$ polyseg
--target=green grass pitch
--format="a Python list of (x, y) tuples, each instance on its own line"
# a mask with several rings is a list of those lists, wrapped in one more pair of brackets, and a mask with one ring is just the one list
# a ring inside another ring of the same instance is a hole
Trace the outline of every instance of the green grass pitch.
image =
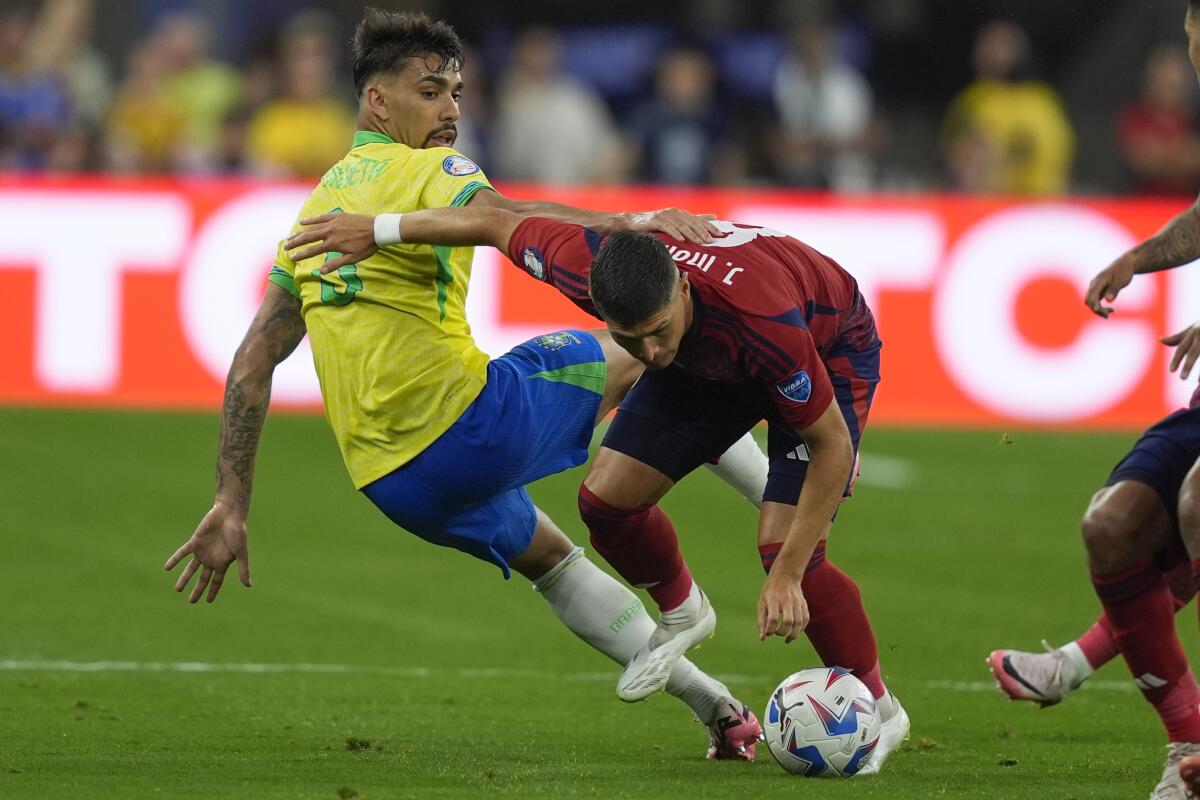
[[(1165, 745), (1157, 720), (1130, 685), (1122, 663), (1110, 665), (1063, 705), (1045, 711), (1007, 702), (991, 688), (983, 658), (995, 646), (1037, 647), (1040, 637), (1058, 643), (1077, 634), (1097, 613), (1078, 539), (1077, 516), (1134, 436), (1010, 432), (1013, 444), (1000, 444), (1000, 432), (871, 430), (865, 444), (866, 479), (835, 525), (830, 557), (858, 579), (877, 630), (886, 678), (912, 714), (912, 738), (875, 779), (809, 782), (783, 774), (764, 750), (757, 764), (705, 763), (706, 733), (677, 701), (663, 695), (630, 707), (615, 699), (616, 668), (567, 634), (524, 580), (502, 581), (495, 568), (425, 544), (395, 528), (353, 491), (322, 418), (274, 416), (265, 434), (251, 519), (253, 590), (230, 579), (216, 605), (189, 607), (160, 566), (209, 507), (217, 422), (214, 415), (6, 410), (0, 418), (0, 798), (600, 798), (987, 797), (1144, 798), (1158, 779)], [(754, 547), (754, 514), (744, 502), (706, 473), (687, 478), (663, 504), (676, 522), (689, 563), (719, 609), (718, 636), (693, 655), (761, 714), (768, 692), (787, 673), (817, 663), (808, 643), (757, 642), (752, 622), (761, 576)], [(579, 470), (533, 486), (534, 498), (579, 542), (585, 538), (574, 507)], [(1189, 607), (1178, 622), (1190, 652), (1196, 653), (1196, 617)]]

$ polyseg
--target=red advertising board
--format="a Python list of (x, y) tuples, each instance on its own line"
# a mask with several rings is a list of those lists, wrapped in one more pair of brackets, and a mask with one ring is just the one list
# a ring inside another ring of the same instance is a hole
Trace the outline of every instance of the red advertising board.
[[(884, 376), (872, 421), (896, 424), (1138, 427), (1186, 403), (1193, 387), (1167, 374), (1168, 351), (1157, 339), (1200, 318), (1200, 267), (1139, 277), (1118, 301), (1118, 312), (1106, 321), (1089, 314), (1080, 300), (1090, 276), (1131, 245), (1150, 235), (1182, 207), (1167, 201), (1083, 200), (1035, 203), (947, 196), (847, 197), (745, 190), (582, 189), (565, 191), (507, 185), (506, 193), (607, 210), (641, 210), (673, 205), (781, 230), (817, 246), (855, 274), (877, 317), (884, 342)], [(263, 291), (276, 244), (290, 227), (307, 190), (304, 186), (225, 181), (27, 180), (0, 178), (0, 338), (6, 347), (0, 378), (0, 402), (8, 404), (115, 406), (141, 408), (212, 408), (218, 406), (226, 369)], [(545, 285), (531, 280), (489, 249), (476, 253), (469, 314), (482, 349), (497, 354), (530, 335), (563, 327), (595, 324)], [(273, 391), (277, 405), (316, 410), (321, 403), (306, 344), (278, 371)]]

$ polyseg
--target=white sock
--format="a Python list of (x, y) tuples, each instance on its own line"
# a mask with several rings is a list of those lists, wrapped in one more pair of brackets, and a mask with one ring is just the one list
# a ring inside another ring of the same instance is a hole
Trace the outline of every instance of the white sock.
[(721, 455), (717, 464), (705, 464), (711, 471), (741, 494), (756, 507), (761, 508), (768, 474), (768, 459), (749, 431)]
[(1076, 642), (1072, 641), (1059, 649), (1066, 657), (1073, 670), (1073, 676), (1072, 685), (1077, 685), (1092, 675), (1095, 671), (1088, 661), (1081, 648)]
[[(570, 630), (583, 640), (622, 666), (626, 665), (641, 647), (648, 642), (656, 626), (632, 591), (587, 560), (581, 547), (576, 549), (534, 583), (533, 588), (545, 598), (554, 612)], [(666, 687), (667, 692), (685, 702), (703, 723), (712, 723), (720, 698), (731, 696), (724, 685), (710, 677), (685, 658), (681, 658), (674, 669)]]

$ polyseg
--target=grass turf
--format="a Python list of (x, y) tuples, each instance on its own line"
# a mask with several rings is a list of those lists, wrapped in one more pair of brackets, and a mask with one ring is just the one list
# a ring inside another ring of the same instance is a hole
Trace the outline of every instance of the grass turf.
[[(988, 689), (984, 656), (996, 646), (1036, 647), (1041, 636), (1057, 643), (1075, 636), (1097, 613), (1078, 542), (1077, 517), (1133, 436), (1013, 433), (1014, 444), (1001, 445), (999, 433), (872, 430), (865, 447), (868, 481), (873, 461), (899, 486), (862, 485), (835, 525), (830, 557), (858, 579), (877, 630), (886, 678), (913, 716), (913, 738), (876, 779), (813, 782), (789, 777), (763, 751), (756, 765), (704, 762), (705, 734), (682, 705), (665, 695), (628, 707), (612, 695), (617, 669), (564, 631), (524, 580), (501, 581), (495, 568), (425, 544), (396, 529), (351, 489), (323, 419), (275, 416), (265, 434), (251, 523), (252, 591), (230, 578), (214, 606), (188, 607), (160, 565), (190, 532), (210, 502), (216, 416), (0, 410), (4, 458), (0, 462), (0, 798), (246, 797), (251, 798), (687, 797), (988, 797), (1122, 798), (1148, 795), (1165, 756), (1160, 727), (1117, 663), (1102, 670), (1090, 686), (1050, 711), (1009, 703)], [(807, 643), (756, 642), (752, 619), (761, 577), (755, 552), (753, 511), (706, 473), (683, 482), (663, 504), (675, 519), (689, 563), (720, 611), (719, 634), (694, 656), (758, 711), (780, 677), (817, 661)], [(579, 471), (549, 478), (533, 488), (534, 498), (578, 541), (585, 539), (573, 506)], [(282, 665), (279, 672), (181, 671), (182, 662)], [(91, 673), (10, 662), (131, 662)], [(1186, 645), (1195, 653), (1195, 618), (1189, 609), (1179, 621)], [(347, 672), (298, 672), (296, 664), (347, 665)]]

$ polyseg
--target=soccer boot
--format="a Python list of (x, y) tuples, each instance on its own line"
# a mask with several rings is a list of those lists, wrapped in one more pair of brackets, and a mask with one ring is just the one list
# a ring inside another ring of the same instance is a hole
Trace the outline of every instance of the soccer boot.
[(908, 737), (910, 729), (910, 721), (907, 713), (893, 693), (889, 691), (877, 701), (881, 719), (880, 732), (877, 745), (869, 760), (859, 771), (858, 775), (871, 775), (878, 774), (884, 762), (892, 752), (900, 746)]
[(1194, 755), (1183, 757), (1179, 764), (1178, 771), (1183, 783), (1187, 790), (1191, 791), (1194, 795), (1200, 792), (1200, 756)]
[(1193, 761), (1192, 757), (1200, 756), (1200, 743), (1182, 743), (1172, 742), (1167, 746), (1168, 754), (1160, 782), (1150, 796), (1150, 800), (1194, 800), (1195, 795), (1189, 788), (1182, 774), (1186, 761)]
[(694, 585), (695, 590), (680, 607), (661, 614), (660, 619), (648, 642), (640, 648), (624, 669), (617, 682), (617, 694), (624, 702), (636, 702), (664, 689), (672, 671), (679, 658), (714, 633), (716, 622), (716, 615), (707, 597), (699, 587)]
[(741, 702), (731, 698), (723, 698), (719, 701), (714, 721), (707, 726), (711, 738), (706, 758), (710, 760), (731, 760), (754, 761), (756, 746), (762, 735), (762, 728), (753, 712)]
[(988, 656), (987, 662), (999, 689), (1011, 699), (1033, 701), (1043, 708), (1059, 703), (1071, 692), (1082, 684), (1086, 678), (1077, 680), (1070, 660), (1061, 650), (1055, 649), (1043, 642), (1048, 652), (1038, 653), (1009, 650), (995, 650)]

